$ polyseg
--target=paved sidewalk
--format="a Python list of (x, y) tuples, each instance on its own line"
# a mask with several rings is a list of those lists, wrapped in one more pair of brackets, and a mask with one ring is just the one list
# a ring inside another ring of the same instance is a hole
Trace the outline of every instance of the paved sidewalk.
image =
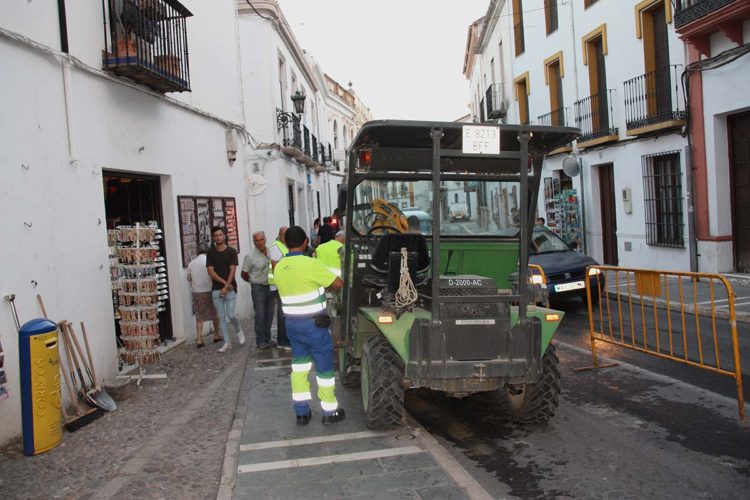
[[(134, 381), (129, 384), (129, 398), (119, 402), (117, 410), (72, 433), (65, 432), (63, 441), (57, 448), (33, 457), (23, 457), (20, 439), (0, 450), (0, 498), (84, 498), (152, 499), (175, 498), (206, 499), (215, 498), (220, 482), (227, 436), (232, 425), (237, 398), (250, 348), (236, 345), (228, 354), (216, 353), (217, 344), (208, 343), (205, 349), (196, 349), (195, 344), (181, 344), (163, 355), (160, 363), (148, 367), (147, 373), (167, 373), (168, 379), (146, 379), (137, 387)], [(253, 332), (249, 322), (243, 322), (244, 332)]]
[[(624, 274), (620, 275), (619, 282), (615, 282), (614, 273), (609, 272), (609, 284), (606, 291), (602, 290), (603, 297), (609, 292), (609, 299), (616, 301), (619, 294), (621, 302), (630, 300), (634, 304), (643, 303), (650, 306), (654, 300), (657, 308), (666, 309), (669, 302), (669, 310), (679, 312), (684, 304), (684, 312), (691, 315), (697, 310), (699, 316), (709, 316), (713, 314), (716, 318), (729, 319), (729, 301), (727, 292), (723, 284), (718, 281), (714, 281), (704, 280), (699, 280), (694, 283), (688, 278), (669, 277), (666, 286), (662, 285), (661, 295), (655, 298), (645, 295), (640, 295), (636, 290), (635, 281), (631, 274), (629, 286), (627, 279)], [(735, 315), (738, 322), (750, 323), (750, 276), (742, 275), (727, 276), (735, 296)]]
[(236, 439), (230, 439), (219, 498), (253, 498), (276, 499), (311, 498), (379, 498), (444, 499), (491, 498), (484, 489), (425, 431), (411, 418), (407, 426), (391, 431), (369, 431), (364, 422), (358, 388), (350, 389), (337, 385), (336, 392), (340, 403), (347, 411), (347, 419), (329, 426), (321, 425), (321, 414), (316, 398), (313, 407), (313, 418), (308, 426), (297, 426), (290, 398), (290, 356), (289, 352), (264, 351), (249, 359), (237, 420), (233, 433)]

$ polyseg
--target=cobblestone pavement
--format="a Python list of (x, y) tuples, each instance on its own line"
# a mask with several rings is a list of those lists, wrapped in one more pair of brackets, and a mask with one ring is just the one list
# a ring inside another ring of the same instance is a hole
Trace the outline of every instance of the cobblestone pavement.
[(233, 422), (237, 398), (253, 336), (249, 323), (242, 322), (249, 342), (241, 348), (235, 343), (229, 354), (216, 353), (217, 344), (208, 343), (204, 349), (197, 350), (194, 344), (183, 344), (164, 354), (160, 362), (146, 372), (167, 374), (169, 378), (144, 380), (139, 388), (133, 380), (129, 386), (129, 399), (118, 402), (118, 410), (108, 414), (73, 433), (65, 432), (63, 441), (57, 448), (33, 457), (23, 456), (20, 439), (0, 450), (0, 498), (120, 498), (158, 499), (163, 498), (217, 498), (228, 433)]

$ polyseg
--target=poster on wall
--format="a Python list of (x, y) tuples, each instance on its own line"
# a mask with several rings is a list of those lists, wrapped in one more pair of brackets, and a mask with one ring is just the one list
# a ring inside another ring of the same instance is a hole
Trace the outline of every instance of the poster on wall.
[(182, 249), (183, 267), (187, 267), (190, 261), (197, 256), (197, 247), (200, 242), (211, 244), (211, 228), (215, 226), (226, 227), (228, 244), (240, 252), (240, 247), (236, 213), (236, 202), (234, 198), (218, 198), (183, 196), (178, 196), (178, 203)]
[(198, 236), (198, 232), (197, 217), (195, 207), (195, 199), (191, 197), (178, 197), (181, 238), (183, 250), (183, 267), (187, 267), (190, 261), (197, 254)]
[(226, 224), (228, 245), (238, 250), (239, 248), (239, 243), (238, 230), (236, 220), (236, 210), (234, 198), (228, 198), (224, 200), (225, 207), (224, 212)]
[(224, 198), (214, 198), (211, 200), (212, 210), (211, 214), (212, 216), (212, 227), (218, 226), (221, 227), (226, 227), (225, 215), (224, 210)]
[(211, 242), (211, 220), (209, 206), (209, 198), (195, 198), (196, 202), (198, 233), (198, 241), (210, 244)]

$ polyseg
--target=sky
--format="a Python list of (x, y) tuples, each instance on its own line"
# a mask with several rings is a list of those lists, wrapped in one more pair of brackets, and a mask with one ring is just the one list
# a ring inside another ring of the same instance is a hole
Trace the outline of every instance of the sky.
[(486, 13), (490, 0), (465, 0), (461, 3), (443, 0), (277, 0), (301, 47), (316, 59), (322, 70), (345, 87), (351, 80), (355, 92), (370, 109), (374, 119), (400, 119), (452, 121), (468, 113), (469, 94), (468, 81), (462, 73), (468, 26)]

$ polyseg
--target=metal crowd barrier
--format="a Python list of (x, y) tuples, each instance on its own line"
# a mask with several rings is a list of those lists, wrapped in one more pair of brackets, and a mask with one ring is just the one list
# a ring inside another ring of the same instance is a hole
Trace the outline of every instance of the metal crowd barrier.
[(734, 378), (736, 385), (740, 421), (744, 421), (744, 397), (735, 307), (735, 296), (731, 283), (723, 276), (714, 274), (621, 268), (610, 266), (590, 266), (586, 276), (587, 302), (593, 365), (576, 371), (612, 366), (617, 363), (600, 364), (597, 355), (596, 342), (603, 342), (642, 352)]

